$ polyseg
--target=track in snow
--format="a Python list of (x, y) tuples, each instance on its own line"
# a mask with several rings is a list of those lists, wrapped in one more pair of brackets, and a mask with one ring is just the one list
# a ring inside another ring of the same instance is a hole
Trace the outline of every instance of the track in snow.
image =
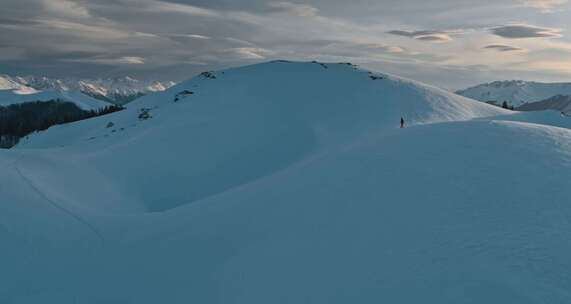
[(89, 222), (79, 215), (64, 207), (51, 199), (36, 186), (21, 170), (17, 165), (17, 160), (13, 165), (17, 173), (25, 182), (31, 189), (46, 201), (52, 206), (57, 209), (70, 216), (83, 225), (87, 227), (90, 231), (94, 233), (99, 240), (104, 244), (105, 240), (103, 236), (94, 225)]

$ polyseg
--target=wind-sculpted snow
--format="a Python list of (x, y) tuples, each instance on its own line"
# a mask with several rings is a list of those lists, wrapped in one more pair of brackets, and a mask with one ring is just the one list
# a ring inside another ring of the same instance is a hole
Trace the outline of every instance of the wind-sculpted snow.
[[(571, 132), (567, 121), (555, 113), (514, 113), (397, 77), (364, 71), (347, 64), (294, 63), (281, 61), (204, 74), (161, 93), (141, 98), (122, 111), (104, 117), (51, 128), (22, 142), (16, 149), (0, 152), (0, 197), (0, 240), (7, 250), (0, 251), (0, 303), (464, 303), (560, 303), (568, 303), (571, 267), (569, 237), (571, 229)], [(404, 116), (408, 128), (399, 129), (399, 117)]]

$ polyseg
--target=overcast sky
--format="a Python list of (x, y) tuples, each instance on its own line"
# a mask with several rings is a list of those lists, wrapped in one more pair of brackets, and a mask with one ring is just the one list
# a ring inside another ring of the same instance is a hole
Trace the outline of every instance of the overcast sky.
[(571, 81), (571, 3), (567, 0), (312, 0), (302, 1), (235, 0), (2, 0), (0, 11), (0, 74), (97, 77), (130, 75), (135, 77), (180, 80), (191, 77), (197, 72), (276, 59), (338, 61), (349, 61), (370, 69), (392, 73), (451, 89), (455, 89), (491, 80), (518, 79), (549, 81)]

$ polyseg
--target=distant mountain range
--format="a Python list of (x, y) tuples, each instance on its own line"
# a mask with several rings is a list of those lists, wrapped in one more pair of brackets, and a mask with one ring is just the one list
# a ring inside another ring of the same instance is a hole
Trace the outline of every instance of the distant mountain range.
[(86, 111), (104, 109), (102, 108), (113, 106), (110, 102), (105, 101), (91, 97), (78, 91), (70, 91), (50, 90), (31, 92), (26, 92), (24, 95), (21, 90), (0, 90), (0, 106), (4, 107), (15, 104), (21, 104), (35, 102), (43, 102), (54, 101), (69, 102), (74, 104), (79, 108)]
[(470, 98), (485, 102), (501, 105), (504, 101), (510, 106), (517, 108), (527, 104), (546, 100), (558, 95), (567, 96), (571, 96), (571, 83), (546, 83), (516, 80), (510, 81), (499, 81), (483, 84), (455, 92), (458, 94)]
[(157, 81), (139, 80), (129, 77), (123, 77), (100, 79), (85, 79), (71, 78), (61, 79), (45, 77), (32, 76), (16, 77), (4, 75), (0, 75), (0, 90), (13, 90), (25, 94), (34, 93), (37, 91), (62, 91), (67, 92), (72, 91), (76, 91), (100, 100), (116, 104), (122, 105), (149, 93), (163, 91), (175, 85), (175, 82), (169, 81), (161, 82)]

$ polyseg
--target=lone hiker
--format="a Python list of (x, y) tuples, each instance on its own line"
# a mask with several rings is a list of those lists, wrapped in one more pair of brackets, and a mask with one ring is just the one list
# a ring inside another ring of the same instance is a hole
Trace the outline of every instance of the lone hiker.
[(400, 128), (404, 128), (405, 124), (404, 118), (402, 117), (401, 116), (400, 124)]

